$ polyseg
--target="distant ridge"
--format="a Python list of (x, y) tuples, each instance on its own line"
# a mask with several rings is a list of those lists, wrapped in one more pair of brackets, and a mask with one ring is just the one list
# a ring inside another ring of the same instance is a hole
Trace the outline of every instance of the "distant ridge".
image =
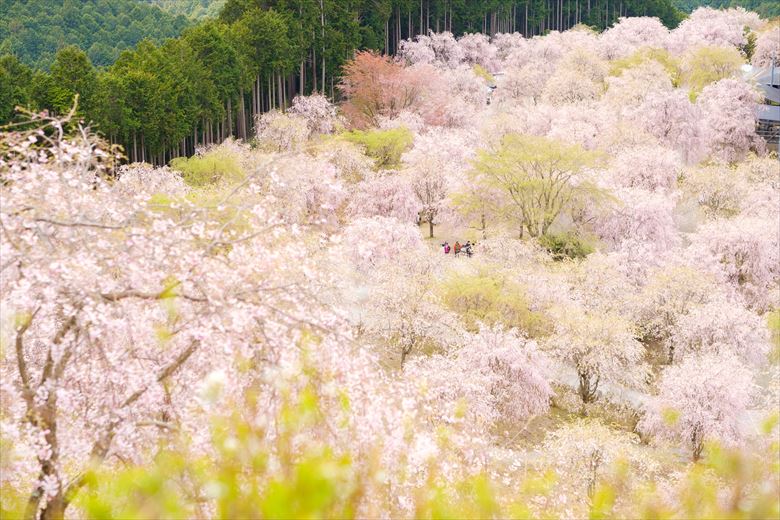
[(76, 45), (85, 51), (95, 66), (106, 66), (112, 64), (118, 57), (122, 50), (135, 47), (141, 40), (148, 38), (156, 42), (179, 35), (190, 23), (186, 17), (174, 15), (144, 1), (138, 0), (32, 0), (26, 1), (0, 0), (0, 54), (10, 53), (15, 55), (23, 62), (35, 68), (46, 69), (52, 64), (57, 50), (68, 45)]

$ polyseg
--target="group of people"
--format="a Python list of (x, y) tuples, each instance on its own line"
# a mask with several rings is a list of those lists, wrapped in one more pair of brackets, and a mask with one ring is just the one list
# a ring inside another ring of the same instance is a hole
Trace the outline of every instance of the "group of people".
[(461, 253), (465, 253), (470, 258), (473, 254), (473, 246), (477, 243), (469, 241), (462, 245), (458, 240), (452, 247), (446, 240), (441, 246), (443, 247), (444, 254), (450, 254), (450, 252), (454, 253), (454, 257), (458, 257)]

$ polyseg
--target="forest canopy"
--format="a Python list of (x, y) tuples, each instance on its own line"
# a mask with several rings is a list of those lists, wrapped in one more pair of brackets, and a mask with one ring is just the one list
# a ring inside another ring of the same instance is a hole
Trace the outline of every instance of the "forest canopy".
[[(315, 2), (310, 0), (286, 1), (227, 0), (218, 17), (189, 26), (184, 16), (174, 17), (142, 2), (93, 0), (81, 4), (68, 0), (60, 4), (44, 0), (21, 4), (4, 0), (9, 6), (0, 44), (0, 69), (0, 125), (13, 120), (15, 106), (60, 113), (67, 110), (75, 94), (79, 94), (79, 114), (114, 143), (122, 144), (129, 158), (163, 164), (175, 156), (192, 154), (199, 143), (220, 141), (229, 135), (248, 136), (256, 115), (276, 107), (288, 106), (295, 95), (317, 91), (337, 98), (342, 65), (360, 48), (396, 55), (403, 40), (433, 32), (498, 34), (518, 32), (529, 36), (564, 30), (577, 25), (602, 29), (611, 25), (621, 16), (656, 16), (671, 28), (679, 22), (679, 12), (666, 0), (612, 2), (596, 0), (587, 3), (569, 0), (421, 1), (400, 0)], [(161, 7), (184, 11), (186, 7), (182, 2), (160, 2)], [(184, 31), (179, 38), (160, 39)], [(206, 2), (191, 2), (210, 9)], [(60, 41), (74, 45), (60, 47)], [(143, 32), (146, 23), (152, 32)], [(50, 72), (35, 70), (50, 67)]]
[(132, 48), (145, 38), (160, 42), (166, 38), (178, 36), (188, 24), (186, 17), (173, 15), (145, 2), (134, 0), (32, 0), (28, 1), (0, 0), (0, 54), (9, 53), (16, 55), (22, 62), (35, 68), (46, 69), (53, 63), (56, 52), (63, 46), (75, 45), (84, 50), (95, 66), (107, 66), (114, 62), (122, 50)]
[(195, 20), (204, 18), (217, 16), (226, 0), (147, 0), (152, 4), (175, 15), (182, 15)]
[(678, 8), (686, 12), (690, 12), (699, 7), (706, 6), (717, 8), (732, 8), (741, 7), (747, 10), (755, 12), (764, 18), (770, 18), (780, 16), (780, 3), (775, 0), (674, 0), (674, 5)]

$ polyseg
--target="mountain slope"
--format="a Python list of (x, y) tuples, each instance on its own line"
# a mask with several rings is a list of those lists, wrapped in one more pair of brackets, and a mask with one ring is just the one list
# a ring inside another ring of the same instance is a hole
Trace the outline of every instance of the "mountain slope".
[(0, 0), (0, 53), (13, 53), (23, 62), (37, 68), (48, 68), (51, 64), (57, 49), (67, 45), (76, 45), (85, 50), (95, 65), (105, 66), (114, 62), (122, 50), (133, 47), (145, 37), (157, 41), (178, 35), (189, 23), (185, 17), (173, 15), (145, 2), (137, 0)]
[(216, 17), (226, 0), (149, 0), (149, 2), (174, 15), (182, 15), (191, 19), (196, 20), (209, 17)]
[(717, 8), (726, 7), (742, 7), (748, 10), (756, 12), (763, 18), (770, 18), (780, 16), (780, 3), (776, 0), (673, 0), (676, 7), (686, 12), (690, 12), (698, 7), (709, 6)]

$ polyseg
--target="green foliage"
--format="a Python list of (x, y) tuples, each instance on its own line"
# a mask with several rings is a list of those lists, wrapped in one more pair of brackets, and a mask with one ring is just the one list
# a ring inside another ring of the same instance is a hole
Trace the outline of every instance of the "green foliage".
[(610, 63), (610, 75), (615, 76), (619, 76), (627, 69), (639, 66), (649, 61), (655, 61), (662, 65), (671, 78), (672, 83), (676, 88), (679, 84), (681, 72), (681, 63), (665, 49), (646, 47), (638, 50), (627, 57), (615, 60)]
[(745, 40), (745, 44), (740, 45), (739, 49), (741, 53), (745, 60), (749, 62), (751, 60), (756, 48), (757, 37), (755, 33), (751, 31), (749, 27), (744, 27)]
[(29, 107), (31, 103), (31, 98), (30, 85), (32, 81), (33, 74), (31, 69), (19, 61), (15, 56), (9, 55), (0, 56), (0, 124), (14, 120), (14, 114), (16, 106)]
[[(349, 453), (337, 454), (329, 447), (317, 442), (313, 430), (324, 422), (318, 400), (313, 391), (305, 390), (293, 401), (286, 403), (276, 420), (278, 433), (270, 443), (265, 429), (222, 406), (225, 414), (212, 419), (211, 456), (188, 456), (190, 448), (186, 439), (174, 434), (147, 466), (123, 465), (119, 468), (86, 472), (86, 488), (77, 496), (74, 505), (88, 519), (120, 518), (125, 519), (165, 518), (176, 519), (208, 517), (225, 518), (357, 518), (361, 511), (364, 516), (379, 517), (370, 500), (392, 500), (379, 482), (388, 477), (381, 466), (378, 452), (371, 453), (358, 464)], [(777, 478), (779, 468), (776, 416), (762, 429), (767, 448), (761, 451), (729, 450), (714, 444), (707, 447), (708, 458), (687, 467), (674, 479), (674, 487), (657, 489), (644, 473), (638, 473), (621, 457), (603, 468), (595, 478), (587, 516), (593, 519), (620, 518), (777, 518), (780, 513)], [(559, 518), (558, 487), (567, 484), (565, 470), (526, 470), (519, 483), (509, 487), (484, 473), (452, 479), (442, 478), (441, 467), (433, 460), (427, 469), (427, 479), (414, 491), (412, 518)], [(24, 503), (9, 502), (4, 494), (3, 516), (21, 514)], [(449, 456), (445, 431), (437, 442), (444, 458)], [(591, 465), (601, 459), (584, 452), (578, 462)], [(392, 504), (382, 503), (381, 509), (394, 511)]]
[(392, 168), (398, 165), (402, 154), (411, 148), (413, 141), (413, 135), (405, 126), (387, 130), (355, 130), (342, 134), (344, 139), (363, 147), (366, 155), (374, 159), (376, 168), (381, 169)]
[(568, 258), (574, 260), (583, 259), (594, 251), (593, 245), (589, 241), (571, 232), (563, 233), (550, 233), (539, 238), (539, 242), (551, 255), (555, 261), (560, 261)]
[[(24, 492), (20, 493), (13, 484), (11, 479), (0, 479), (0, 496), (2, 496), (2, 500), (0, 500), (0, 518), (7, 519), (23, 518), (24, 513), (28, 498)], [(23, 457), (24, 455), (18, 454), (13, 442), (8, 437), (4, 431), (0, 428), (0, 474), (7, 475), (13, 471), (13, 460), (18, 457)]]
[(155, 41), (178, 36), (188, 23), (184, 17), (172, 15), (148, 3), (136, 0), (32, 0), (26, 1), (0, 0), (0, 50), (14, 54), (24, 63), (37, 68), (46, 69), (53, 63), (56, 52), (63, 46), (74, 45), (84, 50), (93, 62), (99, 66), (110, 65), (119, 55), (122, 50), (131, 48), (147, 37)]
[(466, 274), (459, 272), (453, 272), (442, 282), (440, 288), (443, 304), (450, 310), (457, 313), (469, 330), (476, 331), (481, 323), (488, 325), (502, 325), (508, 328), (515, 327), (525, 332), (531, 337), (543, 335), (547, 331), (548, 323), (541, 313), (530, 310), (524, 289), (518, 284), (500, 273), (491, 266), (480, 266), (475, 274)]
[(188, 185), (195, 187), (203, 187), (224, 182), (231, 183), (237, 182), (243, 179), (245, 175), (237, 157), (223, 149), (217, 149), (200, 156), (193, 156), (189, 158), (176, 158), (171, 163), (172, 168), (181, 172), (184, 180)]
[(521, 231), (526, 230), (532, 238), (546, 234), (561, 212), (569, 207), (574, 200), (579, 204), (588, 195), (598, 196), (600, 191), (590, 183), (573, 183), (574, 178), (586, 168), (600, 164), (603, 154), (586, 150), (576, 143), (572, 145), (544, 137), (509, 133), (502, 138), (500, 147), (495, 150), (480, 150), (474, 163), (474, 177), (485, 187), (502, 193), (507, 206), (513, 207), (515, 223)]
[(684, 65), (683, 82), (688, 85), (694, 98), (708, 85), (721, 79), (727, 78), (737, 73), (745, 60), (737, 49), (729, 47), (721, 47), (705, 46), (697, 49), (685, 58)]
[(476, 75), (484, 80), (489, 85), (495, 85), (495, 79), (485, 68), (478, 64), (474, 64), (472, 68), (475, 74)]
[(225, 3), (225, 0), (148, 0), (149, 2), (174, 15), (182, 15), (194, 20), (205, 18), (212, 18), (217, 16)]
[(770, 18), (780, 16), (780, 4), (775, 0), (674, 0), (673, 2), (676, 7), (686, 12), (691, 12), (697, 8), (703, 6), (708, 6), (716, 8), (743, 7), (747, 10), (756, 12), (763, 18)]

